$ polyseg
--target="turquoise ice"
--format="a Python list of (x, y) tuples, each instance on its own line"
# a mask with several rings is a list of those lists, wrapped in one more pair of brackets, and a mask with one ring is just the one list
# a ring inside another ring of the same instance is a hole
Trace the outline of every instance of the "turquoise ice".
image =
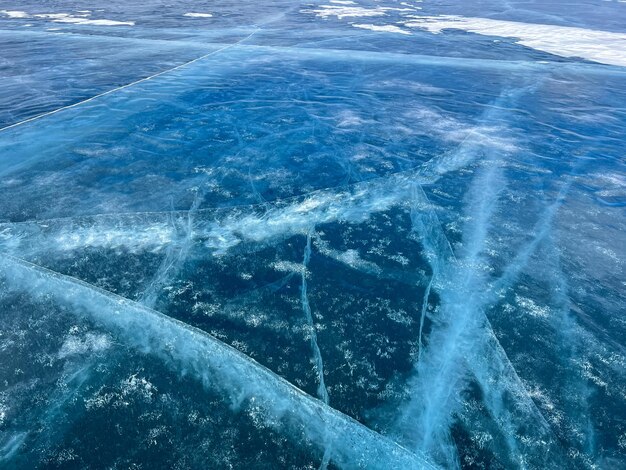
[(0, 2), (0, 468), (529, 468), (620, 468), (626, 466), (625, 236), (626, 3), (600, 0), (584, 3), (329, 0), (325, 2), (112, 2), (96, 7), (63, 0), (53, 4)]

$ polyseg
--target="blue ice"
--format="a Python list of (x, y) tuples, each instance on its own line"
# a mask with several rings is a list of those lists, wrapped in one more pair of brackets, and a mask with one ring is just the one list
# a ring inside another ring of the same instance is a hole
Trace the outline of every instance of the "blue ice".
[(178, 468), (270, 466), (274, 468), (624, 468), (626, 363), (624, 305), (626, 170), (623, 155), (626, 106), (624, 2), (593, 0), (584, 4), (446, 1), (206, 2), (168, 4), (155, 0), (132, 4), (114, 1), (96, 8), (67, 2), (0, 2), (0, 465), (15, 468), (75, 466), (79, 468)]

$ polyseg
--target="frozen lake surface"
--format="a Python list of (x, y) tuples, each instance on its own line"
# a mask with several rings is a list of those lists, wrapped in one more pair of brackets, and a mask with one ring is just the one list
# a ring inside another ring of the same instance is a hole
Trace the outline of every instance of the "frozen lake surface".
[(587, 2), (391, 0), (112, 2), (94, 6), (71, 0), (0, 2), (0, 467), (14, 469), (361, 468), (626, 469), (626, 1)]

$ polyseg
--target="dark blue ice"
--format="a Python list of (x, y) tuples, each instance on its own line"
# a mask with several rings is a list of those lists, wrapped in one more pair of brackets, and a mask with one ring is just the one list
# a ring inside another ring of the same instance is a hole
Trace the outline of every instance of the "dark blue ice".
[(0, 2), (0, 469), (181, 468), (440, 468), (609, 469), (626, 467), (626, 159), (626, 2), (596, 0), (584, 2), (330, 0), (323, 2), (110, 2), (99, 7), (66, 0), (47, 2)]

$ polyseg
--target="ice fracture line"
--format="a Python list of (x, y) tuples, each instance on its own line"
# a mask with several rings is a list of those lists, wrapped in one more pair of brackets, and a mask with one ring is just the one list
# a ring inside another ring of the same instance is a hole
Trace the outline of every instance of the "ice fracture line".
[(56, 114), (62, 111), (78, 107), (103, 97), (129, 88), (139, 84), (180, 69), (219, 53), (239, 45), (250, 38), (260, 30), (257, 29), (241, 40), (225, 46), (179, 65), (159, 72), (149, 76), (93, 96), (87, 99), (43, 113), (4, 127), (0, 128), (0, 132), (8, 130), (40, 119), (49, 116)]
[(332, 447), (331, 461), (340, 466), (365, 466), (377, 469), (424, 469), (437, 468), (421, 452), (412, 452), (307, 394), (260, 364), (205, 332), (132, 301), (79, 280), (6, 255), (0, 261), (0, 279), (6, 287), (70, 306), (76, 315), (87, 315), (94, 321), (122, 338), (139, 351), (158, 357), (175, 370), (183, 370), (207, 387), (215, 387), (226, 393), (236, 409), (251, 401), (264, 408), (268, 426), (293, 428), (296, 433), (303, 432), (312, 442), (323, 448)]

